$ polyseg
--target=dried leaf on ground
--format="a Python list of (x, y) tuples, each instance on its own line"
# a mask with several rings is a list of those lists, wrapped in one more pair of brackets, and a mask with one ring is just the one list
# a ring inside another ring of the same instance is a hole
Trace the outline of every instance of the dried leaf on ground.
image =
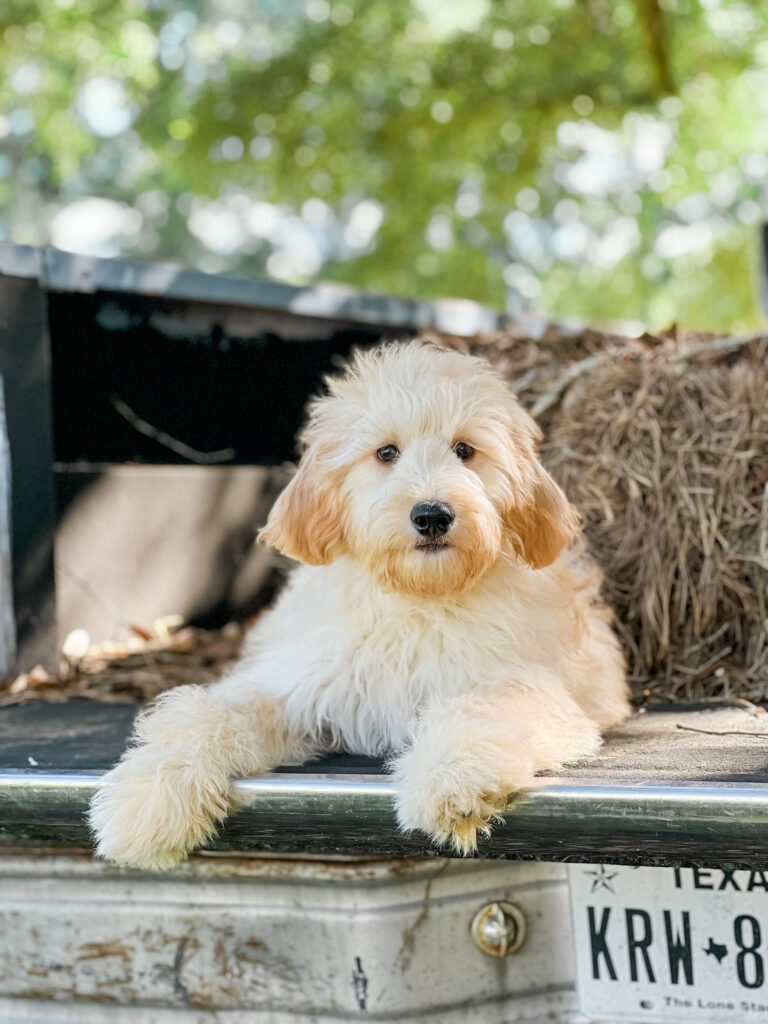
[(141, 630), (146, 639), (136, 635), (125, 642), (83, 646), (83, 637), (68, 637), (63, 644), (61, 669), (58, 674), (50, 675), (40, 667), (0, 686), (0, 706), (32, 700), (64, 700), (77, 697), (106, 701), (149, 701), (171, 687), (193, 683), (208, 683), (218, 678), (237, 657), (241, 646), (244, 627), (232, 622), (219, 630), (212, 631), (186, 627), (156, 632)]

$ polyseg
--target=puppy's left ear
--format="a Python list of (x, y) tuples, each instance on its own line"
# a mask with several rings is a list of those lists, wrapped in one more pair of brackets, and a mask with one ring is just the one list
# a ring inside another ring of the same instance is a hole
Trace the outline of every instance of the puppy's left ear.
[(316, 451), (310, 447), (302, 457), (296, 474), (275, 502), (265, 526), (259, 533), (259, 539), (275, 548), (290, 558), (313, 565), (325, 565), (332, 561), (342, 541), (342, 508), (337, 486), (330, 474), (322, 468), (321, 459)]
[(540, 569), (553, 563), (565, 547), (579, 534), (581, 518), (558, 486), (534, 456), (531, 465), (532, 476), (529, 500), (510, 508), (505, 516), (505, 522), (509, 530), (513, 546), (519, 555), (534, 569)]

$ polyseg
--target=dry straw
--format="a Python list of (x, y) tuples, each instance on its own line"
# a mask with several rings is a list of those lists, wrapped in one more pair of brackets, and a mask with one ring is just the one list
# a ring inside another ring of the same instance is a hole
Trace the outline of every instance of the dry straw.
[(671, 699), (737, 696), (759, 701), (768, 697), (768, 345), (767, 337), (721, 338), (675, 332), (631, 341), (608, 334), (551, 330), (536, 340), (514, 332), (481, 336), (471, 340), (441, 337), (438, 342), (486, 355), (500, 368), (545, 432), (542, 458), (582, 513), (590, 548), (605, 573), (605, 594), (614, 608), (637, 693)]

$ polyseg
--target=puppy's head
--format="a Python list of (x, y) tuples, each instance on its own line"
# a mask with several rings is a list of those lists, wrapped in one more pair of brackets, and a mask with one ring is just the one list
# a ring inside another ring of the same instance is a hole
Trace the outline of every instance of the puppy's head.
[(533, 420), (522, 410), (500, 376), (484, 361), (416, 342), (390, 345), (356, 354), (343, 376), (327, 379), (328, 394), (310, 403), (308, 421), (301, 437), (303, 452), (297, 474), (279, 498), (260, 537), (294, 559), (317, 565), (326, 564), (342, 554), (355, 559), (386, 589), (425, 597), (455, 594), (481, 577), (499, 557), (517, 557), (535, 569), (551, 564), (578, 530), (577, 514), (535, 457), (540, 434)]

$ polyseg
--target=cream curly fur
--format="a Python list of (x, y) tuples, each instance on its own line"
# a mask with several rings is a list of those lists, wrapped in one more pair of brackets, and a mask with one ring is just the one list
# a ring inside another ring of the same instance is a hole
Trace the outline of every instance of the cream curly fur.
[[(398, 792), (397, 815), (404, 830), (421, 830), (460, 853), (469, 852), (503, 810), (510, 794), (529, 783), (535, 773), (595, 753), (603, 732), (629, 713), (622, 656), (598, 596), (599, 577), (577, 543), (578, 519), (568, 501), (537, 460), (538, 429), (487, 362), (413, 342), (358, 354), (344, 374), (328, 381), (328, 394), (311, 403), (298, 472), (276, 503), (261, 538), (304, 564), (296, 569), (275, 607), (252, 629), (239, 664), (213, 687), (183, 687), (165, 694), (138, 722), (133, 744), (100, 785), (89, 814), (100, 856), (144, 869), (171, 866), (210, 838), (231, 808), (230, 780), (335, 749), (390, 757)], [(409, 517), (412, 506), (427, 499), (450, 503), (456, 515), (443, 547), (424, 549)], [(385, 445), (396, 445), (400, 456), (384, 464), (376, 454)], [(475, 450), (464, 462), (453, 449), (460, 441)]]

